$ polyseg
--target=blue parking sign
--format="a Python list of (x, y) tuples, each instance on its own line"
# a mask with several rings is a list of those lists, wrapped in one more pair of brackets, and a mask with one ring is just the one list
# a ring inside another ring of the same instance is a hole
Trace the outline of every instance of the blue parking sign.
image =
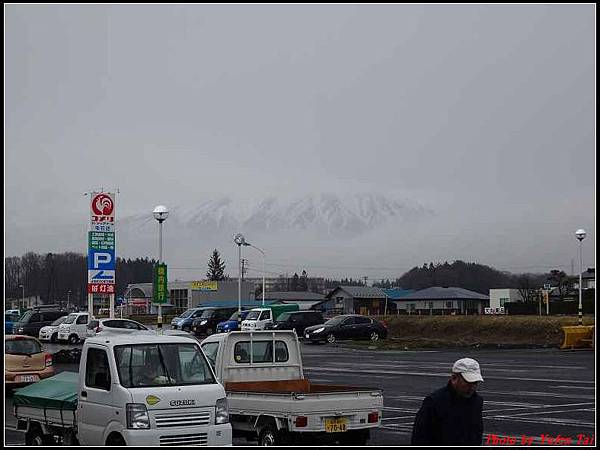
[(115, 252), (114, 249), (110, 250), (100, 250), (89, 248), (88, 253), (88, 270), (109, 270), (113, 271), (116, 270)]

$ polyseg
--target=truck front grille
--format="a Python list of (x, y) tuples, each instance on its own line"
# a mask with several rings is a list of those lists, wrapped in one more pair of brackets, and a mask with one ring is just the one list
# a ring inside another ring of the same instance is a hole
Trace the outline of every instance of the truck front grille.
[(160, 445), (163, 446), (195, 445), (200, 446), (207, 446), (208, 437), (207, 433), (201, 433), (197, 434), (176, 435), (172, 436), (160, 436)]
[(204, 412), (202, 413), (191, 413), (169, 414), (161, 414), (155, 416), (156, 427), (159, 428), (182, 427), (195, 426), (202, 426), (209, 425), (211, 416), (210, 412)]

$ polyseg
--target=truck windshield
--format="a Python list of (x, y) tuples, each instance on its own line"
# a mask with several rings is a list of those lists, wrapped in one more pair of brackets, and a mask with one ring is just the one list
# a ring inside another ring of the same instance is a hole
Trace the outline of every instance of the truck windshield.
[(216, 358), (219, 346), (219, 342), (212, 342), (208, 343), (202, 344), (202, 348), (212, 367), (214, 371), (215, 369)]
[(250, 311), (246, 317), (245, 321), (246, 320), (258, 320), (259, 317), (261, 313), (261, 311)]
[(212, 384), (216, 383), (207, 361), (198, 345), (193, 343), (188, 344), (178, 343), (176, 344), (142, 344), (115, 346), (114, 351), (121, 385), (128, 388), (142, 387), (175, 386), (203, 384)]

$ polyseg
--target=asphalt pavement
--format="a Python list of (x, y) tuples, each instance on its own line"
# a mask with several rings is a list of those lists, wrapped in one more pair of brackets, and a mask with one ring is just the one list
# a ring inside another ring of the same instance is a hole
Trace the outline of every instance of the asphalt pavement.
[[(410, 444), (410, 435), (415, 415), (426, 395), (446, 384), (453, 361), (463, 357), (470, 357), (479, 360), (485, 381), (478, 390), (484, 399), (484, 444), (522, 444), (524, 439), (534, 445), (550, 444), (550, 439), (560, 438), (563, 444), (570, 437), (572, 445), (583, 444), (585, 439), (593, 436), (595, 429), (595, 386), (594, 353), (590, 351), (561, 351), (557, 349), (497, 350), (376, 351), (368, 349), (352, 349), (343, 344), (329, 345), (302, 344), (305, 376), (313, 382), (380, 388), (384, 390), (384, 406), (382, 426), (373, 431), (369, 445), (389, 446)], [(24, 445), (23, 434), (13, 431), (16, 425), (12, 410), (12, 399), (8, 396), (5, 403), (5, 444)], [(59, 344), (47, 344), (46, 349), (51, 352), (73, 347)], [(57, 371), (78, 369), (77, 365), (56, 364)], [(234, 445), (256, 445), (241, 439), (234, 439)]]

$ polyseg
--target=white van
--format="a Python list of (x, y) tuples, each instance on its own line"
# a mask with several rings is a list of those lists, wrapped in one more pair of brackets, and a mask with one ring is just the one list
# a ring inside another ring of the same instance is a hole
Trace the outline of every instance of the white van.
[(246, 317), (242, 322), (241, 327), (241, 331), (251, 331), (264, 330), (267, 325), (273, 324), (273, 314), (271, 308), (254, 308), (248, 313)]
[(87, 312), (81, 313), (73, 313), (68, 316), (63, 323), (59, 325), (58, 332), (58, 340), (63, 342), (67, 340), (70, 344), (74, 344), (84, 340), (87, 338), (87, 327), (89, 320), (89, 316)]

